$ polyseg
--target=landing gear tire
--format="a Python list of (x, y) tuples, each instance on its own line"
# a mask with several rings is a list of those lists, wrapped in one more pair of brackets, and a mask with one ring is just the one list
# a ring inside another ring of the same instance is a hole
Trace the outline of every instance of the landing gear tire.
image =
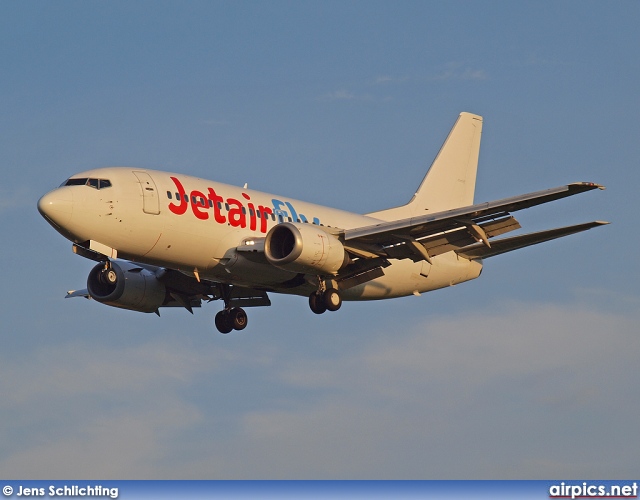
[(246, 312), (241, 308), (234, 308), (229, 312), (233, 328), (233, 329), (238, 330), (242, 330), (247, 327), (248, 319)]
[(231, 332), (234, 328), (233, 324), (233, 320), (228, 310), (222, 310), (216, 314), (215, 319), (215, 324), (220, 333), (227, 334)]
[(324, 293), (322, 297), (325, 306), (327, 310), (332, 311), (336, 311), (341, 308), (342, 300), (338, 290), (333, 288), (328, 288)]
[(230, 309), (225, 309), (217, 313), (215, 317), (215, 324), (217, 329), (223, 334), (227, 334), (234, 330), (243, 330), (248, 325), (248, 318), (246, 312), (241, 308), (234, 308)]
[(309, 297), (309, 305), (311, 310), (316, 314), (321, 314), (323, 313), (328, 309), (324, 301), (324, 296), (316, 292), (313, 292)]

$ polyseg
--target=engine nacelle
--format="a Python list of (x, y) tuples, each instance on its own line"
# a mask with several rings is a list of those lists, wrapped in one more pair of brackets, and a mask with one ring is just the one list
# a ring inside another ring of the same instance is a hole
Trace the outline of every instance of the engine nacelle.
[(87, 280), (87, 289), (90, 296), (97, 301), (107, 305), (142, 312), (154, 312), (165, 302), (166, 288), (157, 278), (154, 273), (137, 265), (127, 262), (112, 263), (107, 271), (104, 264), (99, 264), (92, 269)]
[(266, 237), (265, 244), (265, 257), (274, 266), (291, 272), (309, 274), (333, 275), (350, 262), (349, 257), (340, 241), (333, 235), (314, 225), (285, 222), (277, 225), (270, 230)]

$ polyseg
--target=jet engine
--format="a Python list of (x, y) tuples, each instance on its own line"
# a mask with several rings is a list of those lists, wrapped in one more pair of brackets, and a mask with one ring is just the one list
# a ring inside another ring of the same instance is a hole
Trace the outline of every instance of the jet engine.
[(112, 263), (107, 267), (103, 262), (91, 270), (87, 280), (87, 290), (90, 296), (97, 301), (107, 305), (142, 312), (156, 312), (165, 300), (166, 294), (165, 286), (159, 281), (154, 273), (135, 264), (127, 262)]
[(265, 244), (265, 257), (274, 266), (284, 270), (296, 273), (330, 275), (335, 274), (350, 262), (349, 257), (340, 241), (333, 235), (314, 225), (285, 222), (277, 225), (270, 230), (266, 237)]

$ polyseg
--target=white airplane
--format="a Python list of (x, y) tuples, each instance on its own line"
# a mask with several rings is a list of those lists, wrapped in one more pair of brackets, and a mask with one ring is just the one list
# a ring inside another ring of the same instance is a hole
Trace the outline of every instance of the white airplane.
[(494, 240), (496, 236), (521, 228), (512, 212), (594, 189), (605, 189), (597, 184), (583, 182), (475, 205), (474, 194), (483, 117), (462, 112), (413, 198), (404, 206), (361, 215), (305, 202), (184, 175), (152, 170), (121, 167), (95, 169), (78, 173), (40, 199), (37, 207), (45, 219), (73, 244), (74, 253), (99, 262), (89, 273), (86, 289), (68, 292), (67, 297), (86, 297), (111, 306), (159, 315), (160, 306), (200, 307), (202, 301), (223, 300), (224, 308), (215, 316), (215, 324), (221, 333), (245, 329), (248, 319), (243, 307), (270, 305), (269, 292), (307, 296), (313, 313), (339, 310), (343, 301), (374, 300), (419, 294), (477, 278), (482, 271), (483, 259), (608, 223), (597, 221)]

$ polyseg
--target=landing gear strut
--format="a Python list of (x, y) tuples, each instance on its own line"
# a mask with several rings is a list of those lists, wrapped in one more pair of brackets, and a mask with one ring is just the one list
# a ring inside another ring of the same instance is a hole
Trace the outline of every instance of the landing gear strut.
[(111, 261), (107, 261), (103, 270), (101, 270), (98, 277), (101, 282), (106, 285), (115, 285), (117, 281), (117, 274), (111, 265)]

